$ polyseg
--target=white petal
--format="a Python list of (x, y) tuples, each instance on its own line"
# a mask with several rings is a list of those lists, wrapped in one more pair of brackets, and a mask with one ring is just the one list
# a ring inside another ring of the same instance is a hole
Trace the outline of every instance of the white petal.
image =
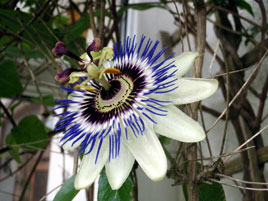
[(174, 105), (170, 105), (164, 108), (168, 111), (168, 112), (167, 116), (163, 117), (159, 116), (154, 116), (153, 119), (157, 121), (157, 124), (154, 124), (154, 126), (155, 132), (162, 135), (179, 141), (186, 142), (197, 142), (202, 140), (205, 138), (205, 134), (203, 130), (199, 124), (184, 113), (175, 106)]
[[(60, 143), (61, 144), (63, 149), (66, 150), (73, 150), (79, 146), (80, 146), (81, 142), (83, 141), (84, 137), (83, 137), (73, 144), (74, 140), (75, 142), (79, 136), (76, 137), (71, 140), (69, 140), (66, 142), (66, 140)], [(64, 144), (65, 141), (66, 143)], [(63, 144), (65, 145), (62, 145)]]
[[(99, 139), (97, 139), (96, 143), (91, 153), (87, 155), (84, 155), (84, 156), (81, 163), (80, 168), (75, 179), (75, 181), (74, 185), (76, 189), (81, 189), (86, 188), (92, 184), (95, 180), (101, 171), (108, 158), (109, 152), (108, 140), (104, 139), (99, 153), (97, 162), (95, 165), (95, 160), (98, 149), (99, 143)], [(88, 147), (88, 149), (86, 151), (90, 149)]]
[(110, 185), (113, 190), (116, 190), (120, 188), (127, 178), (130, 173), (135, 160), (131, 153), (128, 150), (126, 146), (122, 143), (121, 142), (120, 153), (119, 157), (116, 158), (106, 162), (105, 167), (107, 177)]
[[(180, 55), (170, 59), (166, 61), (163, 65), (163, 66), (168, 64), (173, 61), (176, 61), (172, 64), (176, 65), (176, 66), (178, 70), (176, 73), (176, 77), (178, 78), (183, 76), (184, 74), (188, 72), (194, 63), (195, 59), (199, 56), (198, 52), (185, 52)], [(170, 69), (170, 74), (173, 70), (174, 72), (174, 69)]]
[(166, 173), (167, 169), (167, 162), (165, 154), (161, 145), (157, 137), (152, 129), (148, 126), (147, 126), (143, 135), (138, 135), (136, 138), (133, 133), (128, 132), (128, 140), (124, 135), (123, 138), (124, 142), (139, 164), (140, 166), (146, 174), (151, 180), (158, 181), (162, 180)]
[(168, 93), (158, 94), (150, 94), (150, 97), (161, 100), (165, 100), (172, 101), (172, 104), (177, 105), (186, 104), (199, 101), (209, 97), (210, 96), (214, 93), (215, 93), (218, 87), (218, 81), (214, 79), (191, 78), (180, 78), (174, 83), (179, 87), (175, 89), (175, 90)]

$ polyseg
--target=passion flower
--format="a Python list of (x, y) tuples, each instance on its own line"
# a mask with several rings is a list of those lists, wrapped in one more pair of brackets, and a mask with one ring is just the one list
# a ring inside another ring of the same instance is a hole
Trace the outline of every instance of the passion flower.
[(94, 45), (90, 48), (79, 58), (66, 49), (64, 43), (58, 43), (61, 47), (55, 47), (54, 52), (67, 55), (79, 61), (84, 66), (80, 72), (71, 72), (70, 77), (71, 88), (61, 87), (71, 93), (68, 99), (58, 101), (61, 105), (57, 109), (64, 107), (68, 110), (58, 115), (63, 117), (57, 124), (57, 129), (66, 128), (61, 143), (64, 149), (73, 149), (79, 146), (79, 153), (84, 155), (75, 180), (75, 188), (80, 189), (85, 188), (92, 184), (104, 166), (110, 184), (113, 189), (119, 189), (128, 176), (136, 159), (148, 178), (158, 182), (165, 176), (167, 169), (167, 162), (165, 154), (156, 134), (163, 135), (170, 138), (184, 142), (198, 142), (205, 138), (204, 132), (198, 123), (179, 110), (175, 105), (191, 103), (205, 99), (214, 93), (219, 85), (216, 79), (181, 78), (190, 68), (198, 56), (197, 52), (187, 52), (173, 58), (171, 56), (159, 62), (158, 61), (163, 54), (166, 48), (155, 54), (159, 42), (152, 43), (150, 39), (146, 42), (144, 35), (138, 44), (134, 38), (128, 37), (123, 44), (116, 44), (113, 49), (107, 48), (100, 49), (98, 44), (97, 50), (90, 51)]

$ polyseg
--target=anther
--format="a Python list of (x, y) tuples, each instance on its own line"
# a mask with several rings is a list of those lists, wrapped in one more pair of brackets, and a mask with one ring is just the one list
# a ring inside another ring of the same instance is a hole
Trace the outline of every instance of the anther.
[(80, 85), (77, 85), (73, 88), (76, 89), (82, 88), (87, 90), (88, 91), (95, 91), (97, 90), (93, 88)]

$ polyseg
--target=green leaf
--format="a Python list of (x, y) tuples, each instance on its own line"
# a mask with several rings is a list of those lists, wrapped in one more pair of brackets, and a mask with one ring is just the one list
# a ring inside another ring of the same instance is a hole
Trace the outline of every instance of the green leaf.
[(59, 29), (63, 28), (60, 26), (64, 25), (67, 25), (69, 20), (69, 17), (68, 16), (58, 15), (56, 16), (54, 16), (54, 18), (52, 22), (52, 26), (58, 29)]
[[(21, 161), (19, 155), (19, 148), (13, 147), (9, 150), (10, 157), (11, 156), (17, 163), (21, 163)], [(8, 135), (6, 138), (6, 144), (16, 144), (15, 140), (12, 135)]]
[(0, 93), (0, 97), (9, 97), (14, 96), (20, 94), (23, 90), (23, 88), (20, 82), (17, 71), (16, 66), (12, 61), (5, 61), (0, 64), (0, 84), (1, 88)]
[[(226, 200), (223, 188), (221, 184), (214, 182), (213, 182), (210, 184), (203, 183), (199, 185), (199, 197), (200, 201), (226, 201)], [(186, 184), (183, 184), (183, 191), (185, 198), (186, 201), (188, 201), (188, 197), (187, 186)], [(199, 163), (197, 163), (197, 168), (199, 169), (201, 168), (201, 164)], [(187, 163), (185, 163), (184, 169), (185, 171), (187, 167)]]
[[(48, 95), (43, 97), (44, 103), (45, 105), (50, 106), (54, 106), (55, 104), (54, 99), (52, 95)], [(39, 97), (32, 97), (31, 100), (36, 103), (41, 104), (41, 101)]]
[[(39, 20), (37, 20), (29, 25), (27, 24), (32, 20), (33, 16), (31, 14), (27, 13), (21, 11), (4, 9), (0, 9), (0, 14), (1, 24), (0, 31), (17, 33), (24, 29), (25, 30), (21, 34), (22, 37), (30, 41), (35, 44), (35, 48), (37, 44), (46, 53), (51, 50), (54, 46), (56, 42), (56, 40), (54, 36), (48, 31), (47, 26), (48, 28), (57, 35), (50, 23), (46, 23), (47, 27), (42, 24)], [(48, 51), (46, 47), (48, 47)]]
[(109, 184), (104, 170), (103, 170), (100, 176), (99, 180), (98, 197), (98, 201), (130, 201), (132, 200), (131, 191), (132, 193), (133, 184), (130, 178), (127, 178), (127, 179), (119, 190), (112, 190)]
[[(226, 200), (223, 188), (221, 184), (214, 182), (211, 184), (209, 184), (203, 183), (199, 185), (199, 195), (200, 201), (226, 201)], [(183, 193), (184, 191), (185, 200), (188, 201), (188, 196), (186, 184), (183, 184)]]
[(10, 143), (8, 144), (12, 147), (10, 148), (19, 147), (15, 144), (26, 144), (24, 145), (18, 146), (25, 149), (33, 150), (34, 149), (45, 148), (48, 142), (48, 135), (46, 131), (46, 129), (42, 121), (41, 121), (34, 115), (30, 115), (25, 117), (19, 122), (18, 127), (14, 127), (9, 135), (11, 135), (14, 140)]
[(72, 38), (78, 38), (85, 30), (89, 28), (89, 15), (85, 14), (80, 17), (80, 19), (72, 26), (71, 26), (65, 30), (65, 39), (67, 43), (68, 43), (74, 39)]
[[(28, 58), (44, 58), (44, 55), (38, 50), (31, 48), (23, 48), (23, 52), (25, 57)], [(11, 46), (7, 48), (4, 53), (5, 53), (5, 55), (12, 57), (17, 57), (15, 58), (21, 57), (21, 52), (19, 48), (12, 46)], [(0, 47), (1, 50), (4, 47)]]
[(77, 175), (73, 175), (72, 177), (68, 179), (57, 193), (53, 200), (54, 201), (72, 201), (74, 197), (78, 194), (79, 190), (77, 190), (74, 188), (74, 184), (75, 176)]
[(159, 141), (160, 139), (161, 144), (166, 145), (170, 144), (171, 139), (167, 137), (163, 136), (159, 136)]
[(251, 5), (244, 0), (238, 0), (237, 2), (237, 6), (241, 9), (243, 9), (247, 11), (254, 17), (254, 15)]
[(200, 185), (199, 193), (200, 201), (226, 201), (224, 191), (222, 185), (218, 183), (214, 182), (212, 184), (208, 184), (204, 183)]

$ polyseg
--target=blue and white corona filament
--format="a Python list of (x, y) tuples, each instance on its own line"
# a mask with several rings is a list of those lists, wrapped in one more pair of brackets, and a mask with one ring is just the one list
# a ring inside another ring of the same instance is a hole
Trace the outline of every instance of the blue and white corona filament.
[(59, 75), (57, 79), (71, 82), (72, 88), (61, 87), (71, 93), (67, 100), (57, 101), (62, 105), (57, 108), (67, 108), (65, 112), (58, 115), (63, 117), (57, 124), (57, 129), (67, 128), (61, 141), (63, 148), (68, 149), (79, 147), (79, 152), (84, 154), (75, 182), (76, 189), (85, 188), (93, 183), (104, 165), (110, 185), (114, 189), (119, 189), (131, 171), (135, 158), (148, 177), (155, 181), (161, 180), (165, 176), (167, 169), (166, 156), (155, 133), (185, 142), (196, 142), (202, 140), (205, 136), (203, 130), (198, 123), (187, 116), (173, 105), (180, 104), (185, 104), (201, 100), (210, 96), (217, 90), (217, 80), (206, 79), (180, 78), (192, 65), (198, 54), (193, 52), (188, 52), (174, 58), (169, 57), (162, 61), (158, 61), (163, 54), (166, 48), (155, 54), (159, 41), (153, 43), (150, 39), (146, 41), (144, 35), (138, 44), (134, 38), (127, 38), (123, 44), (115, 45), (113, 49), (106, 48), (100, 49), (100, 41), (94, 40), (84, 55), (78, 57), (65, 48), (64, 44), (59, 42), (53, 50), (54, 54), (71, 56), (85, 66), (79, 70), (67, 70)]

